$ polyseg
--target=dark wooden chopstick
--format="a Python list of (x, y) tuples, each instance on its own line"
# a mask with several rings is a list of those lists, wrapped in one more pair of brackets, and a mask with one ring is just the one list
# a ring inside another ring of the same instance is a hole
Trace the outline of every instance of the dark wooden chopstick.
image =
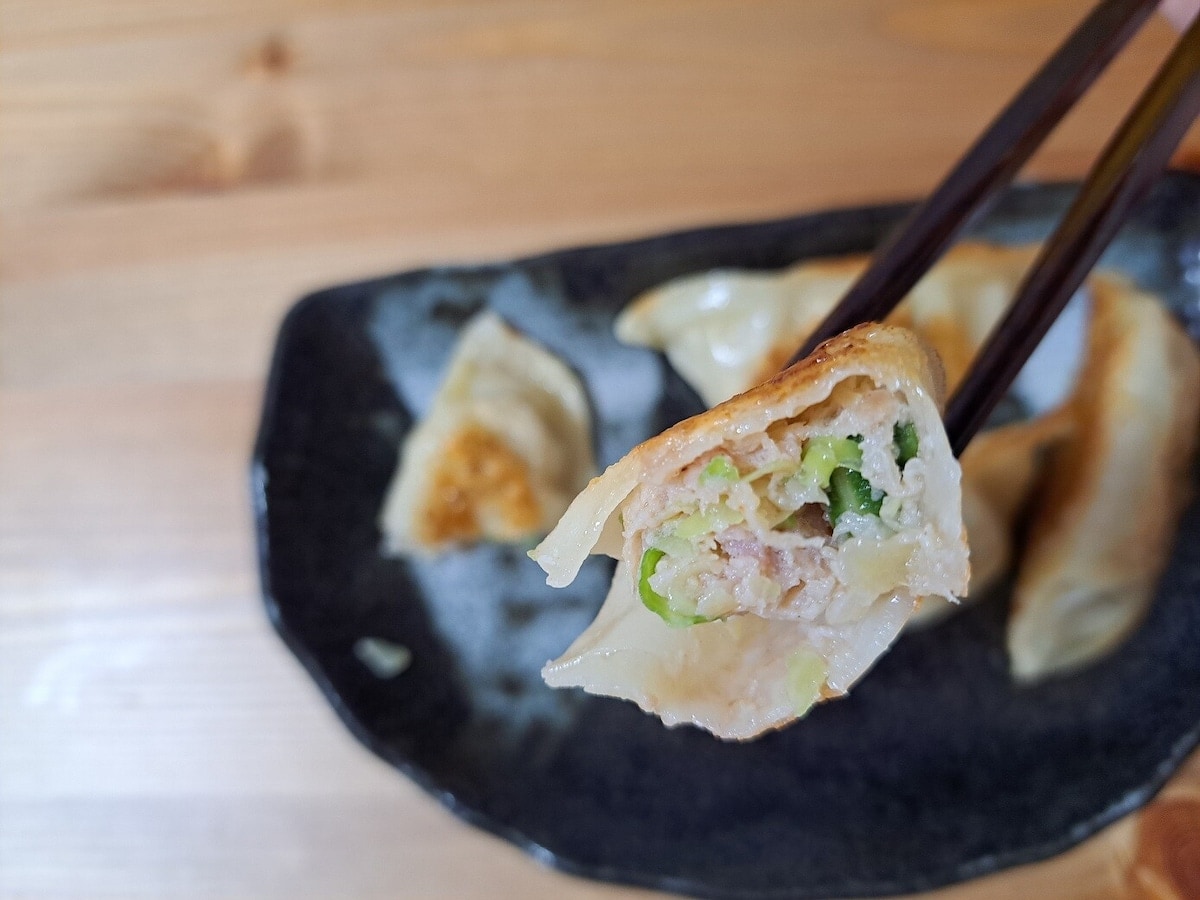
[(967, 220), (1003, 189), (1047, 135), (1154, 10), (1157, 0), (1102, 0), (985, 131), (931, 196), (912, 214), (904, 225), (878, 250), (870, 266), (792, 360), (806, 357), (820, 342), (862, 322), (883, 319), (910, 290), (947, 247)]
[(1189, 28), (1124, 121), (1092, 169), (1066, 215), (1033, 264), (1005, 318), (994, 328), (946, 409), (945, 424), (955, 455), (961, 454), (1121, 226), (1133, 205), (1143, 198), (1167, 164), (1171, 154), (1200, 112), (1200, 17)]

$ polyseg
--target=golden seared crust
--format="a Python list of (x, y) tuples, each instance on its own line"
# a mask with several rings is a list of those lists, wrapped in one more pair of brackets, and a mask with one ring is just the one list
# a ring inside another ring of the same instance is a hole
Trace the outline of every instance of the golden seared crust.
[[(965, 311), (956, 304), (944, 310), (936, 310), (915, 318), (913, 307), (921, 302), (910, 297), (885, 319), (890, 324), (914, 330), (937, 351), (946, 372), (946, 381), (952, 390), (963, 377), (979, 345), (970, 335), (964, 321)], [(1030, 258), (1029, 248), (1010, 248), (978, 243), (956, 245), (946, 254), (927, 278), (932, 281), (946, 278), (950, 271), (960, 280), (983, 279), (1021, 270)], [(865, 270), (871, 258), (866, 253), (833, 259), (811, 261), (800, 264), (788, 276), (797, 282), (838, 282), (856, 278)], [(781, 341), (773, 345), (759, 367), (755, 383), (765, 380), (780, 370), (794, 354), (803, 336), (784, 335)], [(928, 289), (929, 281), (915, 290)]]
[[(887, 319), (887, 323), (912, 329), (936, 350), (945, 369), (947, 383), (951, 390), (961, 381), (980, 345), (983, 332), (1011, 297), (1022, 273), (1031, 260), (1034, 249), (1027, 247), (1004, 247), (980, 243), (966, 243), (953, 247)], [(840, 281), (848, 276), (855, 277), (865, 269), (871, 257), (856, 255), (837, 259), (807, 262), (794, 269), (790, 277), (800, 280), (801, 273), (810, 281)], [(760, 368), (760, 378), (767, 378), (782, 367), (796, 350), (791, 340), (774, 345)], [(996, 301), (982, 311), (970, 288), (994, 282), (1001, 289)]]
[(475, 540), (485, 536), (501, 540), (515, 540), (536, 533), (541, 525), (542, 512), (532, 485), (529, 467), (499, 436), (473, 423), (463, 428), (446, 445), (430, 481), (420, 514), (416, 518), (417, 539), (432, 546)]
[(1093, 280), (1094, 311), (1084, 367), (1068, 407), (1076, 422), (1074, 433), (1053, 456), (1034, 515), (1028, 547), (1020, 569), (1008, 639), (1014, 673), (1024, 680), (1078, 667), (1113, 648), (1142, 620), (1167, 554), (1178, 515), (1190, 491), (1190, 465), (1200, 413), (1200, 358), (1193, 343), (1158, 302), (1112, 277)]
[(816, 279), (823, 279), (839, 280), (847, 278), (856, 278), (865, 270), (871, 259), (871, 254), (852, 254), (840, 257), (811, 260), (800, 263), (791, 270), (792, 274), (802, 272)]
[(560, 359), (507, 325), (494, 313), (482, 312), (465, 326), (428, 412), (404, 439), (398, 466), (379, 517), (387, 548), (397, 552), (435, 553), (478, 539), (507, 541), (524, 540), (549, 528), (595, 470), (587, 398), (577, 376)]
[(946, 368), (948, 385), (952, 391), (961, 380), (986, 337), (1007, 308), (1035, 249), (1027, 247), (1011, 248), (975, 243), (956, 246), (915, 286), (896, 313), (905, 316), (908, 325), (937, 350)]
[[(962, 269), (964, 277), (969, 279), (980, 274), (989, 275), (998, 272), (1022, 272), (1030, 265), (1038, 249), (1036, 245), (1007, 246), (977, 241), (968, 241), (953, 246), (944, 254), (926, 278), (938, 276), (940, 270), (957, 267)], [(810, 260), (800, 263), (791, 272), (802, 270), (816, 278), (839, 278), (847, 275), (856, 276), (865, 269), (871, 258), (871, 254), (853, 254), (840, 257)]]
[(968, 241), (954, 246), (943, 256), (939, 264), (947, 263), (990, 271), (1005, 270), (1020, 272), (1026, 269), (1032, 262), (1038, 251), (1038, 245), (1032, 244), (1013, 246), (994, 244), (981, 241)]
[(968, 337), (961, 323), (948, 317), (938, 317), (930, 319), (918, 330), (923, 339), (936, 349), (944, 367), (948, 385), (956, 386), (961, 382), (974, 356), (976, 349)]

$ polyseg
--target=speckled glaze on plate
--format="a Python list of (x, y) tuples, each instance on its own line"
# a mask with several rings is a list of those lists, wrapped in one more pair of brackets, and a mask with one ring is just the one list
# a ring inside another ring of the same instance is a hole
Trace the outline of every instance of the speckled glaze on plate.
[[(487, 305), (563, 357), (582, 375), (594, 406), (600, 464), (608, 465), (641, 439), (700, 409), (699, 401), (656, 354), (620, 346), (610, 333), (613, 317), (636, 293), (673, 277), (722, 266), (771, 269), (805, 258), (869, 250), (908, 209), (895, 205), (832, 211), (780, 221), (698, 230), (490, 265), (431, 269), (321, 291), (300, 301), (280, 331), (252, 468), (263, 590), (271, 620), (356, 737), (463, 818), (525, 848), (539, 860), (580, 875), (716, 898), (805, 898), (883, 895), (928, 889), (1058, 853), (1143, 803), (1159, 788), (1200, 737), (1200, 505), (1188, 510), (1153, 610), (1144, 626), (1118, 653), (1078, 674), (1024, 690), (1009, 682), (1003, 648), (1006, 589), (938, 627), (903, 637), (847, 699), (819, 707), (801, 724), (745, 745), (726, 744), (690, 727), (668, 730), (629, 703), (544, 687), (537, 671), (581, 630), (601, 603), (612, 563), (593, 558), (571, 588), (551, 591), (521, 548), (485, 546), (426, 562), (383, 557), (376, 520), (403, 436), (426, 407), (461, 323)], [(1200, 178), (1172, 173), (1161, 184), (1103, 261), (1158, 293), (1194, 328), (1200, 321)], [(974, 231), (975, 236), (1010, 244), (1043, 238), (1075, 189), (1069, 185), (1018, 187)], [(411, 666), (392, 678), (377, 678), (353, 651), (361, 637), (381, 638), (412, 650)]]

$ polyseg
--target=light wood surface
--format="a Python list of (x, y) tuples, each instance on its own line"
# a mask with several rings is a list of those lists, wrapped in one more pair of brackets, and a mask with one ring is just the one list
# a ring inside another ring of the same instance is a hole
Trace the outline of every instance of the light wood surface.
[[(623, 891), (554, 874), (500, 841), (468, 829), (353, 742), (266, 624), (257, 595), (245, 473), (273, 331), (286, 307), (306, 289), (434, 261), (482, 259), (718, 221), (743, 220), (922, 193), (1087, 7), (1087, 0), (895, 0), (891, 2), (378, 2), (374, 0), (0, 0), (0, 896), (10, 898), (614, 897)], [(1126, 820), (1063, 857), (946, 891), (950, 897), (1200, 897), (1200, 760), (1194, 758), (1143, 818)], [(1153, 21), (1031, 167), (1041, 177), (1078, 176), (1173, 38), (1167, 26)], [(1200, 136), (1192, 133), (1180, 159), (1200, 159)]]

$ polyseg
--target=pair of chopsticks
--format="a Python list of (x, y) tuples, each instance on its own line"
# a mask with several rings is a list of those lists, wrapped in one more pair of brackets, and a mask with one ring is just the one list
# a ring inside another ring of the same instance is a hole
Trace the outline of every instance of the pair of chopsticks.
[[(1016, 375), (1085, 278), (1134, 205), (1147, 193), (1200, 110), (1200, 17), (1182, 37), (1093, 166), (1075, 200), (1027, 273), (1005, 318), (993, 330), (949, 404), (944, 419), (952, 450), (959, 456), (1008, 389)], [(1156, 0), (1102, 0), (992, 123), (941, 184), (880, 249), (870, 265), (794, 359), (806, 357), (820, 342), (862, 322), (882, 320), (905, 296), (944, 251), (967, 220), (982, 209), (1008, 185), (1022, 165), (1158, 5)]]

